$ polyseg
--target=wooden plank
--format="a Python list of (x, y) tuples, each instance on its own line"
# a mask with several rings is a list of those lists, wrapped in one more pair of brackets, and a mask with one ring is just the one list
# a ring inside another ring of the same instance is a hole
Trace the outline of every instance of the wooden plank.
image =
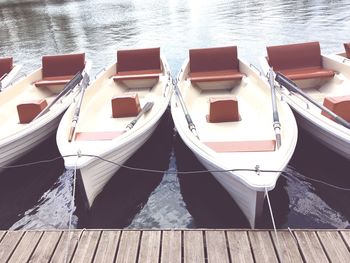
[(20, 240), (24, 234), (24, 232), (23, 231), (19, 231), (13, 232), (14, 231), (10, 231), (6, 233), (6, 234), (3, 238), (0, 244), (0, 262), (6, 262), (9, 258), (13, 252)]
[(162, 239), (161, 260), (162, 263), (180, 263), (181, 261), (181, 245), (182, 247), (181, 240), (181, 231), (163, 231)]
[(231, 262), (248, 262), (250, 263), (255, 262), (254, 261), (249, 241), (247, 232), (245, 231), (227, 231), (227, 237), (229, 245), (229, 249), (231, 258)]
[(47, 231), (49, 232), (44, 232), (33, 254), (30, 259), (30, 262), (49, 262), (55, 249), (62, 234), (62, 232), (60, 231)]
[(100, 241), (99, 241), (96, 253), (94, 260), (94, 262), (113, 262), (116, 255), (117, 248), (119, 241), (120, 235), (120, 231), (103, 231), (101, 235)]
[(87, 230), (82, 235), (78, 243), (78, 245), (73, 258), (72, 262), (75, 263), (91, 262), (92, 261), (95, 254), (96, 248), (101, 232), (102, 231), (91, 230), (93, 231)]
[(184, 231), (184, 263), (191, 262), (205, 262), (204, 249), (204, 244), (203, 235), (202, 231), (199, 231), (194, 230), (190, 231)]
[(350, 231), (341, 231), (341, 234), (346, 244), (348, 249), (350, 250)]
[(85, 230), (73, 230), (69, 231), (64, 231), (59, 241), (51, 260), (51, 262), (70, 262), (80, 237)]
[(350, 260), (350, 253), (347, 248), (342, 238), (338, 232), (336, 231), (318, 231), (317, 234), (328, 256), (332, 261), (337, 262), (346, 262)]
[(225, 232), (223, 231), (205, 231), (206, 242), (207, 248), (207, 252), (208, 262), (220, 262), (224, 263), (225, 262), (229, 263), (229, 258), (226, 240)]
[(141, 231), (123, 231), (121, 235), (120, 243), (116, 260), (116, 262), (136, 262), (140, 236)]
[(288, 231), (279, 230), (278, 232), (277, 230), (277, 239), (274, 231), (271, 231), (270, 233), (274, 242), (276, 250), (278, 250), (278, 255), (280, 259), (281, 262), (303, 262), (302, 256), (299, 251), (297, 242), (293, 235)]
[(256, 262), (278, 262), (278, 261), (269, 232), (265, 231), (250, 231), (252, 232), (248, 232), (254, 257)]
[(44, 232), (38, 231), (28, 231), (30, 232), (25, 232), (25, 233), (15, 250), (13, 254), (11, 256), (8, 262), (12, 262), (16, 263), (21, 262), (27, 262), (30, 258), (43, 233)]
[(140, 252), (138, 261), (141, 262), (151, 263), (155, 262), (159, 262), (160, 251), (161, 233), (160, 231), (143, 231), (141, 241), (140, 248)]
[(316, 262), (314, 263), (328, 262), (328, 260), (319, 241), (315, 232), (313, 231), (294, 231), (294, 234), (298, 242), (301, 251), (306, 262)]

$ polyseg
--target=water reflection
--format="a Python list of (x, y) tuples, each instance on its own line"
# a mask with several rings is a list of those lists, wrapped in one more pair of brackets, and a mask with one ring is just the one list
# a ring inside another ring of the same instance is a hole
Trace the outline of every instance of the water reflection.
[[(159, 46), (169, 62), (173, 76), (177, 74), (188, 53), (189, 48), (229, 45), (238, 45), (239, 56), (258, 66), (258, 58), (265, 54), (265, 46), (307, 41), (320, 41), (323, 54), (343, 51), (342, 43), (349, 42), (350, 14), (350, 2), (346, 0), (277, 1), (183, 0), (96, 0), (74, 1), (67, 0), (23, 1), (0, 1), (0, 56), (14, 56), (15, 60), (24, 65), (24, 71), (28, 73), (41, 65), (41, 55), (84, 51), (93, 62), (92, 76), (116, 59), (116, 50), (125, 48)], [(77, 203), (78, 227), (112, 228), (125, 227), (152, 227), (174, 225), (173, 215), (179, 218), (177, 227), (248, 227), (246, 219), (220, 185), (208, 174), (175, 177), (175, 171), (201, 168), (199, 163), (178, 138), (173, 142), (172, 124), (167, 123), (160, 127), (152, 138), (129, 162), (132, 166), (145, 166), (171, 171), (165, 176), (136, 174), (123, 169), (114, 177), (99, 197), (89, 214), (84, 214)], [(271, 194), (271, 200), (278, 227), (345, 227), (349, 224), (350, 210), (346, 202), (350, 197), (348, 192), (340, 192), (309, 181), (303, 176), (317, 178), (345, 187), (350, 187), (349, 175), (350, 163), (337, 156), (301, 131), (296, 152), (285, 174), (286, 178), (281, 177), (275, 189)], [(28, 170), (8, 171), (0, 176), (0, 228), (43, 227), (47, 222), (44, 216), (62, 215), (62, 224), (49, 222), (47, 227), (63, 227), (70, 210), (68, 205), (71, 188), (71, 172), (64, 173), (62, 160), (44, 167), (39, 166)], [(39, 160), (58, 155), (53, 136), (48, 142), (23, 159)], [(271, 219), (266, 206), (260, 227), (271, 227)], [(170, 198), (174, 206), (163, 205)], [(156, 151), (156, 159), (148, 153)], [(170, 120), (169, 112), (165, 119)], [(171, 208), (175, 213), (168, 213)], [(171, 155), (173, 148), (175, 155)]]

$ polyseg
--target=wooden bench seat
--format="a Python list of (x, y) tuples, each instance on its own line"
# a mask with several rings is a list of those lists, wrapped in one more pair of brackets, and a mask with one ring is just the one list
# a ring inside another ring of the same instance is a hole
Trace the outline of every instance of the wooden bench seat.
[(0, 58), (0, 79), (6, 74), (8, 74), (13, 68), (13, 58), (11, 57), (4, 57)]
[(161, 75), (161, 70), (135, 70), (137, 71), (118, 72), (117, 74), (112, 77), (114, 81), (126, 80), (145, 79), (159, 79), (160, 73)]
[[(326, 97), (324, 100), (323, 105), (330, 110), (342, 118), (349, 122), (350, 122), (350, 95), (344, 95), (346, 96), (342, 96)], [(331, 119), (333, 119), (330, 115), (323, 111), (322, 110), (322, 115), (323, 115)]]
[(35, 82), (35, 86), (40, 87), (48, 86), (53, 85), (65, 85), (75, 76), (73, 75), (69, 75), (65, 76), (49, 77), (47, 77), (42, 79), (42, 80)]
[(161, 64), (160, 51), (160, 47), (156, 48), (139, 49), (127, 50), (119, 50), (117, 53), (117, 62), (116, 75), (112, 77), (115, 81), (122, 80), (144, 79), (148, 79), (153, 78), (158, 79), (160, 74), (162, 73)]
[(336, 73), (332, 70), (323, 68), (322, 64), (322, 60), (320, 47), (319, 42), (310, 42), (308, 43), (303, 43), (286, 45), (274, 46), (267, 47), (268, 62), (275, 72), (279, 72), (283, 74), (287, 77), (293, 80), (299, 80), (321, 78), (332, 78)]
[(203, 142), (204, 144), (216, 152), (220, 153), (229, 152), (258, 152), (275, 151), (276, 140), (253, 140), (251, 141), (223, 141), (217, 142), (219, 141), (213, 142), (215, 141), (207, 142)]
[(83, 70), (85, 66), (85, 53), (79, 53), (77, 54), (54, 55), (46, 56), (42, 56), (42, 79), (33, 83), (38, 87), (54, 86), (59, 85), (64, 85), (68, 83), (78, 72)]
[(236, 70), (220, 70), (216, 71), (211, 71), (197, 72), (189, 73), (188, 75), (188, 79), (192, 81), (198, 82), (215, 81), (236, 80), (241, 80), (243, 76), (243, 74)]
[(334, 77), (335, 73), (333, 70), (330, 70), (319, 67), (312, 67), (308, 68), (303, 68), (295, 69), (281, 70), (277, 71), (288, 77), (289, 79), (294, 80), (310, 79), (315, 78), (330, 78)]
[(237, 46), (230, 46), (228, 47), (207, 48), (201, 49), (189, 49), (189, 71), (187, 79), (194, 82), (210, 82), (215, 81), (238, 80), (242, 80), (243, 74), (239, 72), (239, 62), (237, 56)]

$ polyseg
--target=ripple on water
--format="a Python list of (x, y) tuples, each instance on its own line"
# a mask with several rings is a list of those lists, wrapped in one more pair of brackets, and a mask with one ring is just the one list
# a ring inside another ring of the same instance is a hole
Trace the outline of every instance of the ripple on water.
[(159, 185), (151, 194), (147, 202), (140, 212), (135, 216), (131, 223), (127, 228), (184, 228), (193, 227), (193, 219), (187, 210), (181, 194), (179, 190), (180, 186), (178, 178), (176, 173), (176, 169), (174, 168), (176, 160), (174, 156), (174, 151), (170, 158), (170, 163), (168, 171), (164, 175), (162, 180)]
[[(25, 230), (30, 229), (66, 229), (69, 227), (69, 223), (71, 212), (75, 213), (75, 205), (72, 212), (71, 206), (72, 198), (72, 186), (74, 171), (68, 170), (61, 175), (52, 187), (52, 188), (45, 192), (34, 207), (28, 210), (21, 215), (19, 220), (11, 226), (10, 230), (16, 230), (21, 229)], [(76, 228), (78, 220), (77, 216), (73, 215), (71, 225), (72, 228)]]
[[(289, 196), (289, 205), (290, 211), (288, 216), (289, 218), (287, 225), (284, 227), (299, 228), (312, 228), (316, 226), (319, 228), (349, 228), (350, 225), (348, 219), (341, 213), (330, 207), (317, 193), (314, 185), (308, 181), (306, 177), (301, 174), (292, 167), (288, 166), (285, 171), (287, 182), (285, 188)], [(332, 191), (332, 188), (327, 190)]]

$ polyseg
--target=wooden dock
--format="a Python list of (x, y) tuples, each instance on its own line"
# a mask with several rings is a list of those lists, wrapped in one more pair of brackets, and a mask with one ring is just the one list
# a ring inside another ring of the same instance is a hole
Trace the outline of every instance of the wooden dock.
[(0, 262), (168, 262), (258, 262), (350, 262), (350, 230), (279, 230), (276, 237), (274, 231), (266, 230), (136, 230), (84, 230), (62, 231), (58, 230), (38, 231), (0, 231)]

